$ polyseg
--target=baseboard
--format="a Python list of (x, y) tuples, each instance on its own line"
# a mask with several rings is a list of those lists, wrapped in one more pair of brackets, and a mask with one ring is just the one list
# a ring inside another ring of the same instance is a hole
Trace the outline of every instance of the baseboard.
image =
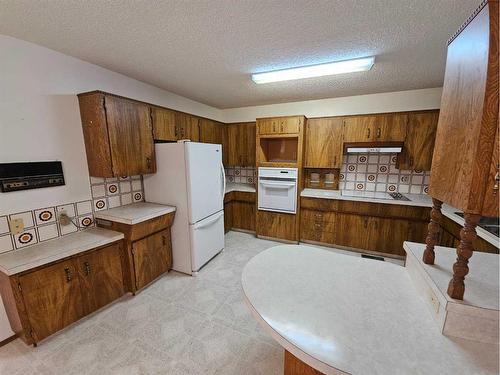
[(18, 335), (16, 334), (13, 335), (1, 341), (0, 342), (0, 347), (1, 347), (18, 338)]

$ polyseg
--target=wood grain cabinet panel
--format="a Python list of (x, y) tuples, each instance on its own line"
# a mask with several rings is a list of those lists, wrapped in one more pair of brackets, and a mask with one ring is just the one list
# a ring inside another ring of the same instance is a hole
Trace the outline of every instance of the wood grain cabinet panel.
[(232, 222), (233, 214), (233, 202), (229, 201), (230, 202), (224, 203), (224, 227), (225, 233), (226, 233), (232, 229), (233, 225), (233, 220)]
[(122, 267), (121, 244), (115, 244), (102, 249), (86, 253), (74, 260), (75, 261), (81, 285), (83, 298), (86, 302), (86, 315), (97, 310), (124, 295), (125, 294)]
[(247, 123), (234, 123), (226, 125), (224, 130), (223, 155), (223, 161), (226, 166), (236, 166), (251, 167), (255, 166), (255, 152), (256, 148), (255, 144), (256, 140), (255, 127), (255, 122), (251, 122)]
[(74, 262), (70, 259), (23, 275), (19, 277), (19, 283), (22, 290), (23, 300), (31, 328), (31, 335), (36, 342), (41, 340), (58, 331), (81, 318), (84, 314), (84, 306), (81, 300), (80, 280), (76, 271)]
[(170, 228), (136, 241), (132, 245), (132, 250), (135, 272), (135, 285), (137, 289), (141, 289), (160, 276), (165, 273), (171, 268), (172, 262), (172, 252), (171, 247)]
[(145, 104), (118, 97), (110, 96), (105, 96), (105, 103), (108, 125), (108, 130), (111, 152), (113, 163), (113, 171), (115, 175), (122, 176), (127, 176), (151, 173), (156, 171), (155, 164), (154, 149), (154, 145), (152, 137), (152, 127), (150, 118), (149, 107)]
[(439, 200), (470, 214), (499, 217), (499, 197), (498, 184), (494, 181), (499, 172), (498, 159), (499, 94), (499, 1), (482, 2), (477, 15), (469, 18), (464, 26), (449, 42), (447, 51), (446, 72), (443, 87), (429, 189), (429, 195)]
[(406, 128), (408, 120), (407, 114), (401, 114), (396, 113), (392, 114), (372, 115), (367, 115), (347, 117), (344, 120), (344, 142), (403, 142), (406, 137)]
[(151, 107), (151, 115), (153, 127), (153, 136), (155, 140), (164, 141), (176, 141), (178, 138), (178, 129), (176, 125), (175, 116), (175, 111), (170, 110), (163, 108), (155, 107)]
[(305, 168), (341, 168), (343, 151), (342, 137), (343, 131), (343, 119), (339, 117), (337, 118), (332, 118), (310, 119), (307, 121), (305, 138)]
[(152, 125), (149, 105), (129, 99), (101, 92), (92, 92), (78, 95), (89, 171), (90, 175), (96, 177), (114, 177), (153, 173), (156, 171)]
[(403, 149), (398, 156), (399, 169), (408, 170), (417, 170), (430, 171), (431, 167), (438, 120), (439, 115), (439, 111), (430, 111), (418, 113), (409, 113), (408, 120), (407, 134)]
[(224, 203), (225, 233), (232, 229), (255, 232), (256, 224), (256, 217), (255, 213), (256, 207), (256, 193), (250, 192), (241, 192), (236, 191), (226, 194), (224, 201)]
[(223, 144), (223, 127), (224, 125), (215, 121), (207, 119), (200, 119), (200, 142), (206, 143), (217, 144)]

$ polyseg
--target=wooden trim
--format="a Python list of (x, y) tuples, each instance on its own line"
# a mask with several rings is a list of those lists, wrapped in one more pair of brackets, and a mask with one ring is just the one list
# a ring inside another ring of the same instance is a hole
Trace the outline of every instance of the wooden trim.
[(380, 252), (376, 251), (361, 249), (345, 246), (333, 244), (325, 243), (317, 241), (311, 240), (300, 239), (299, 245), (303, 243), (336, 249), (349, 251), (358, 253), (371, 255), (379, 257), (390, 258), (400, 260), (405, 260), (406, 257), (393, 254)]
[(490, 2), (498, 2), (498, 0), (483, 0), (480, 4), (467, 19), (449, 39), (448, 38), (447, 45), (448, 45), (452, 43), (454, 39), (456, 39), (460, 34), (474, 19), (486, 5)]
[(298, 244), (298, 241), (289, 240), (273, 237), (268, 236), (256, 235), (257, 238), (279, 242), (287, 244)]
[(12, 341), (13, 341), (19, 337), (18, 334), (15, 334), (1, 341), (0, 342), (0, 347), (1, 347), (7, 344)]

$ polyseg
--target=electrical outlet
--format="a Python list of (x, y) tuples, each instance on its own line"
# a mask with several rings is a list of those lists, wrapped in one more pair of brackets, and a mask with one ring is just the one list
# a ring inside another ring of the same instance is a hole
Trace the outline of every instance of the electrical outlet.
[(9, 225), (11, 233), (14, 235), (20, 234), (24, 229), (24, 223), (22, 219), (20, 218), (18, 219), (12, 219), (9, 221)]

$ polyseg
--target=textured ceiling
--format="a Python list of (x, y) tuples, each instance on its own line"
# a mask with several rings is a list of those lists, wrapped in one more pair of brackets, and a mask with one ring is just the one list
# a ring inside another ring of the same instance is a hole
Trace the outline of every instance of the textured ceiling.
[[(478, 0), (219, 0), (0, 0), (0, 33), (36, 43), (101, 66), (195, 100), (220, 108), (225, 108), (433, 87), (442, 86), (446, 53), (446, 41), (478, 4)], [(260, 85), (253, 84), (248, 74), (255, 72), (364, 56), (376, 55), (376, 65), (368, 72)]]

